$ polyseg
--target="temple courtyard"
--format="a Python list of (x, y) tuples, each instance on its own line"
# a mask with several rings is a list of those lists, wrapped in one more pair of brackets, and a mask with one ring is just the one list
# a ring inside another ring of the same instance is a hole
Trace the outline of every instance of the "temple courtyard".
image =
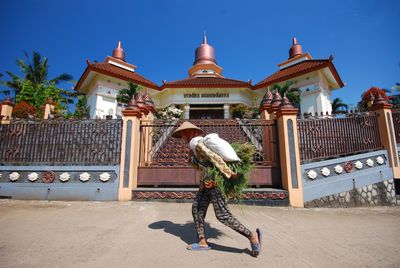
[(207, 231), (212, 250), (200, 252), (192, 252), (185, 249), (186, 244), (195, 241), (194, 227), (191, 221), (191, 203), (128, 202), (61, 202), (0, 200), (0, 267), (181, 267), (373, 267), (400, 267), (400, 207), (373, 207), (338, 209), (298, 209), (287, 207), (231, 206), (231, 210), (242, 223), (254, 229), (260, 226), (264, 232), (263, 251), (257, 259), (250, 256), (249, 245), (247, 240), (217, 221), (211, 206), (207, 216)]

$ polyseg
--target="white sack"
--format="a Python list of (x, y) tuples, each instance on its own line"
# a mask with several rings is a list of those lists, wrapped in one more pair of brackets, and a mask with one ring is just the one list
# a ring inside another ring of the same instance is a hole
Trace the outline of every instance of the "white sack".
[(195, 151), (195, 148), (199, 141), (204, 139), (202, 138), (204, 137), (198, 136), (193, 138), (192, 138), (189, 144), (190, 149), (193, 151)]
[(224, 161), (229, 162), (236, 162), (240, 161), (240, 159), (232, 147), (228, 142), (221, 138), (216, 133), (212, 133), (205, 136), (203, 141), (206, 146), (211, 150), (220, 156)]

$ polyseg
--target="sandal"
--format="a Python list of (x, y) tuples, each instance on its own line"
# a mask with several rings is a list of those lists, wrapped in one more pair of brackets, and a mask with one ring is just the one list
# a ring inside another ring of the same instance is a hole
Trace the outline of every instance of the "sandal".
[(262, 247), (262, 232), (258, 227), (256, 230), (258, 238), (259, 243), (253, 244), (251, 244), (252, 253), (250, 254), (254, 257), (256, 257), (260, 254)]
[(189, 246), (191, 247), (186, 249), (190, 250), (195, 251), (204, 251), (209, 250), (212, 248), (209, 246), (205, 247), (200, 245), (199, 243), (194, 243)]

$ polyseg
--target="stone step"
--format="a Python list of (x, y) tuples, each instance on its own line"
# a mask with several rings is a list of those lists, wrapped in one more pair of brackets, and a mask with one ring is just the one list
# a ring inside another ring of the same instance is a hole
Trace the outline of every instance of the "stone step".
[[(151, 201), (174, 202), (192, 202), (195, 197), (198, 188), (147, 188), (141, 187), (133, 190), (133, 194), (132, 201)], [(240, 204), (252, 205), (273, 206), (289, 206), (289, 196), (288, 191), (282, 189), (270, 188), (249, 188), (244, 191), (243, 199), (240, 202)], [(229, 203), (237, 203), (233, 201)]]

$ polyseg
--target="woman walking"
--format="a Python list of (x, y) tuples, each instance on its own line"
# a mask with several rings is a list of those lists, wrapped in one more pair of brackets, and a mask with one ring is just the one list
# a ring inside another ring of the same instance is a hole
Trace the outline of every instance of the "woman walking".
[(231, 213), (228, 207), (226, 199), (217, 186), (213, 178), (205, 178), (206, 174), (205, 170), (210, 167), (215, 166), (223, 175), (227, 179), (234, 180), (238, 174), (233, 172), (220, 156), (205, 146), (201, 137), (204, 133), (200, 128), (186, 121), (172, 133), (173, 138), (182, 138), (189, 144), (193, 155), (192, 161), (194, 166), (201, 171), (202, 175), (199, 190), (193, 203), (192, 208), (192, 213), (198, 238), (198, 242), (186, 246), (188, 250), (207, 250), (211, 249), (207, 242), (204, 227), (206, 214), (209, 204), (212, 203), (217, 219), (224, 224), (249, 239), (252, 251), (252, 256), (257, 257), (261, 250), (262, 234), (260, 228), (252, 232), (237, 220)]

